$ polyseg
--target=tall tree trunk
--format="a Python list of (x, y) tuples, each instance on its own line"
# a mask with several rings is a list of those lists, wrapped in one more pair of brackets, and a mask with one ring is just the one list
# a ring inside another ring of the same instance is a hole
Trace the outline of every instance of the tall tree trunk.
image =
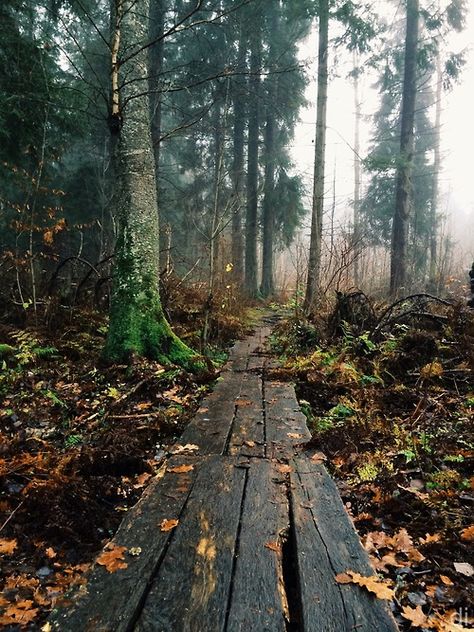
[(275, 114), (271, 98), (269, 98), (269, 104), (267, 108), (265, 135), (265, 174), (263, 207), (262, 274), (261, 293), (263, 297), (268, 297), (272, 295), (274, 291), (273, 262), (274, 222), (275, 222), (274, 213), (275, 159), (275, 142)]
[(395, 295), (406, 285), (407, 277), (407, 244), (409, 215), (412, 204), (412, 186), (411, 179), (413, 168), (414, 142), (414, 124), (416, 93), (416, 76), (419, 12), (419, 0), (407, 0), (407, 15), (404, 74), (401, 120), (400, 152), (396, 186), (396, 194), (392, 233), (390, 285), (390, 294)]
[(361, 280), (360, 267), (361, 245), (360, 206), (361, 178), (360, 141), (361, 107), (359, 85), (359, 60), (357, 52), (354, 51), (353, 65), (354, 79), (354, 92), (355, 122), (354, 133), (354, 196), (353, 207), (354, 215), (353, 219), (354, 269), (354, 281), (356, 286), (359, 287)]
[(308, 314), (313, 308), (319, 286), (320, 277), (324, 197), (325, 155), (326, 133), (327, 98), (328, 72), (328, 39), (329, 17), (329, 5), (328, 0), (321, 0), (319, 11), (318, 81), (317, 109), (316, 126), (314, 176), (310, 246), (304, 309)]
[(258, 171), (260, 116), (259, 117), (261, 50), (261, 29), (258, 17), (251, 36), (250, 51), (250, 78), (249, 85), (250, 89), (248, 135), (247, 197), (245, 236), (245, 290), (248, 296), (253, 298), (257, 296), (258, 291), (257, 284), (257, 223), (258, 201)]
[[(233, 138), (233, 155), (232, 176), (233, 196), (231, 229), (232, 249), (233, 278), (238, 287), (241, 287), (243, 280), (243, 246), (242, 223), (242, 211), (244, 195), (243, 187), (244, 169), (245, 106), (243, 91), (244, 87), (241, 78), (233, 80), (233, 105), (234, 115)], [(241, 19), (239, 35), (239, 46), (237, 62), (237, 72), (245, 72), (245, 65), (246, 42), (243, 31), (243, 24)]]
[[(112, 29), (111, 38), (112, 65), (111, 70), (111, 106), (109, 125), (114, 141), (113, 161), (115, 181), (114, 203), (118, 224), (118, 237), (116, 247), (109, 330), (104, 356), (113, 361), (129, 361), (134, 355), (145, 356), (164, 362), (174, 362), (190, 368), (196, 367), (195, 354), (174, 335), (164, 316), (159, 295), (159, 234), (155, 166), (150, 126), (150, 110), (148, 94), (148, 51), (133, 52), (149, 38), (148, 22), (149, 0), (111, 0)], [(122, 81), (123, 76), (127, 76), (127, 82)]]
[(436, 95), (435, 116), (434, 139), (433, 186), (431, 204), (430, 231), (430, 257), (429, 280), (429, 289), (434, 292), (437, 290), (438, 280), (437, 275), (437, 258), (438, 218), (439, 192), (439, 176), (441, 168), (441, 116), (442, 110), (441, 106), (442, 96), (442, 71), (440, 57), (438, 53), (437, 60), (437, 72)]
[[(275, 103), (278, 101), (277, 86), (278, 77), (270, 75), (266, 81), (268, 86), (267, 93), (266, 119), (264, 145), (265, 163), (265, 171), (262, 226), (262, 272), (261, 295), (266, 298), (274, 294), (274, 265), (273, 256), (275, 223), (274, 200), (275, 176), (275, 139), (276, 117)], [(279, 37), (279, 1), (270, 8), (269, 26), (270, 36), (269, 59), (270, 65), (275, 63), (277, 58), (277, 45)]]

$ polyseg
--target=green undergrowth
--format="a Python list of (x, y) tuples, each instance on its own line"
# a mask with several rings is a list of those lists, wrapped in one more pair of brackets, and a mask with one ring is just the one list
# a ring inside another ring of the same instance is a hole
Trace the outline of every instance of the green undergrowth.
[[(473, 466), (474, 462), (474, 312), (461, 308), (446, 308), (438, 319), (395, 322), (384, 328), (361, 331), (343, 321), (336, 332), (331, 328), (329, 319), (309, 323), (292, 317), (279, 324), (272, 339), (273, 348), (281, 357), (282, 367), (274, 375), (295, 382), (300, 403), (313, 437), (308, 447), (323, 453), (328, 467), (340, 486), (342, 496), (362, 536), (383, 526), (383, 531), (392, 535), (405, 528), (414, 542), (421, 541), (427, 533), (436, 534), (436, 543), (422, 547), (422, 561), (412, 566), (411, 575), (400, 574), (399, 560), (381, 571), (399, 585), (399, 601), (409, 605), (408, 595), (420, 592), (427, 604), (442, 611), (449, 606), (467, 607), (474, 600), (473, 588), (467, 578), (454, 570), (453, 562), (474, 563), (473, 549), (462, 536), (474, 523), (472, 496), (474, 488)], [(445, 589), (425, 594), (423, 585), (440, 582), (438, 572), (450, 578), (454, 588), (445, 595)]]

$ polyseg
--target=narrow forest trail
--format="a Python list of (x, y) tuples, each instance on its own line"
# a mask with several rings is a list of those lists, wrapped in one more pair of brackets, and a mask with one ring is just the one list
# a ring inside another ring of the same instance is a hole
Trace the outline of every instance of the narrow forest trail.
[(53, 630), (74, 631), (234, 632), (238, 631), (381, 632), (398, 630), (385, 602), (376, 599), (358, 586), (337, 584), (334, 576), (349, 569), (367, 576), (374, 574), (341, 501), (335, 485), (324, 467), (304, 453), (303, 444), (311, 437), (291, 384), (272, 381), (268, 371), (274, 361), (265, 347), (272, 323), (264, 322), (252, 336), (235, 344), (214, 390), (203, 402), (162, 471), (124, 521), (109, 547), (100, 555), (86, 583), (50, 619)]

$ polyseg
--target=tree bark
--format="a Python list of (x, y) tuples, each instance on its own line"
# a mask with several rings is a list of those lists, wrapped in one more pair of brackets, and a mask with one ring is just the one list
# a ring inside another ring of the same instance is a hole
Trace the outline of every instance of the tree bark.
[[(243, 246), (242, 223), (242, 212), (244, 193), (243, 189), (244, 167), (245, 107), (242, 80), (234, 78), (233, 85), (233, 105), (234, 115), (233, 138), (233, 156), (232, 175), (233, 197), (231, 231), (232, 247), (233, 280), (240, 288), (243, 281)], [(237, 72), (245, 72), (245, 63), (246, 43), (243, 31), (243, 25), (241, 20), (239, 35), (239, 46), (237, 62)]]
[(320, 4), (319, 27), (318, 64), (318, 83), (315, 154), (312, 212), (310, 247), (307, 280), (304, 307), (305, 312), (309, 313), (313, 308), (319, 286), (320, 278), (322, 236), (324, 200), (325, 155), (326, 133), (327, 98), (328, 72), (328, 39), (329, 17), (329, 5), (328, 0), (321, 0)]
[(441, 168), (441, 116), (442, 110), (441, 106), (442, 96), (442, 69), (439, 55), (438, 53), (437, 60), (436, 104), (435, 107), (435, 120), (434, 137), (433, 186), (431, 203), (430, 232), (430, 257), (429, 280), (429, 288), (431, 292), (436, 292), (438, 284), (437, 273), (437, 257), (438, 219), (439, 189), (439, 176)]
[(407, 19), (405, 49), (405, 60), (401, 120), (400, 155), (397, 175), (395, 207), (392, 230), (390, 292), (392, 296), (396, 295), (405, 287), (407, 280), (407, 249), (408, 223), (412, 202), (412, 186), (411, 179), (413, 167), (414, 143), (414, 124), (416, 93), (416, 76), (419, 12), (419, 0), (407, 0)]
[(245, 290), (247, 295), (252, 298), (256, 297), (258, 292), (257, 281), (257, 224), (258, 202), (258, 171), (260, 116), (260, 78), (261, 56), (261, 28), (257, 17), (255, 26), (251, 36), (250, 59), (250, 89), (248, 131), (248, 157), (247, 180), (247, 201), (245, 235)]
[(361, 107), (359, 85), (359, 59), (356, 51), (354, 51), (354, 105), (355, 109), (354, 148), (354, 196), (353, 207), (354, 215), (353, 220), (354, 268), (354, 280), (356, 287), (359, 287), (361, 281), (360, 268), (361, 244), (360, 207), (361, 177), (360, 140)]
[[(172, 362), (190, 368), (197, 368), (196, 355), (174, 335), (164, 316), (159, 295), (159, 231), (155, 165), (150, 126), (150, 108), (147, 90), (148, 82), (148, 54), (146, 50), (138, 53), (123, 65), (120, 61), (124, 51), (129, 52), (148, 40), (149, 0), (111, 0), (112, 21), (112, 78), (110, 130), (114, 140), (113, 162), (115, 179), (114, 203), (118, 226), (118, 237), (116, 246), (109, 330), (104, 355), (108, 360), (117, 362), (130, 361), (135, 355), (146, 356), (164, 363)], [(122, 82), (122, 75), (128, 79)]]

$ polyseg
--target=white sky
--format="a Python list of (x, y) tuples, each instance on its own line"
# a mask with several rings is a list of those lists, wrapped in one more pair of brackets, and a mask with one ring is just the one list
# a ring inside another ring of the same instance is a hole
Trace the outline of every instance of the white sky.
[[(454, 37), (450, 47), (456, 51), (468, 48), (467, 61), (462, 73), (460, 84), (455, 86), (450, 93), (443, 93), (442, 138), (443, 171), (440, 177), (440, 186), (448, 201), (448, 212), (453, 218), (452, 224), (457, 230), (457, 236), (461, 235), (464, 247), (474, 252), (474, 170), (472, 156), (474, 148), (474, 0), (468, 0), (469, 12), (467, 27), (463, 33)], [(354, 143), (354, 98), (352, 81), (346, 77), (352, 66), (352, 54), (330, 51), (329, 65), (332, 76), (329, 83), (328, 104), (328, 122), (326, 160), (326, 173), (327, 209), (332, 205), (332, 181), (336, 163), (336, 202), (340, 221), (351, 215), (350, 201), (353, 197), (353, 153), (351, 149)], [(312, 178), (314, 155), (314, 135), (316, 83), (314, 79), (308, 84), (306, 95), (311, 106), (302, 111), (296, 133), (292, 154), (298, 171), (307, 175), (308, 192), (312, 187)], [(378, 95), (371, 86), (376, 75), (361, 80), (362, 114), (367, 117), (362, 126), (362, 139), (361, 155), (365, 157), (369, 145), (371, 129), (370, 115), (376, 111), (378, 104)], [(301, 48), (301, 59), (310, 59), (309, 77), (316, 77), (316, 54), (317, 34), (315, 30)], [(471, 232), (465, 233), (469, 225)], [(402, 13), (397, 18), (404, 18)]]

